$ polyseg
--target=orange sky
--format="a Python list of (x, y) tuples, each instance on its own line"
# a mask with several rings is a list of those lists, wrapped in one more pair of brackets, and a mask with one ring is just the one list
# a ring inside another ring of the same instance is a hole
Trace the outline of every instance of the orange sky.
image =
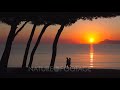
[[(65, 27), (63, 32), (62, 33), (60, 38), (59, 43), (63, 43), (80, 44), (86, 44), (90, 43), (89, 40), (90, 38), (94, 38), (95, 43), (97, 43), (105, 39), (120, 40), (120, 17), (115, 17), (117, 18), (105, 19), (99, 19), (91, 21), (85, 20), (86, 21), (80, 20), (78, 20), (75, 24), (71, 25), (73, 26)], [(33, 26), (34, 25), (28, 24), (26, 26), (19, 34), (15, 39), (14, 43), (26, 43), (29, 37), (31, 30)], [(44, 43), (52, 43), (55, 37), (55, 35), (60, 26), (56, 25), (58, 26), (51, 26), (48, 28), (47, 29), (43, 37), (41, 42)], [(10, 28), (10, 26), (4, 24), (0, 24), (0, 43), (5, 42)], [(35, 36), (34, 34), (33, 42), (35, 42), (43, 26), (38, 26), (36, 29)]]
[(61, 38), (68, 38), (69, 42), (72, 40), (75, 41), (73, 42), (78, 44), (80, 43), (84, 44), (86, 43), (90, 43), (90, 38), (94, 38), (94, 40), (95, 42), (93, 43), (97, 43), (105, 39), (107, 39), (120, 40), (120, 17), (116, 17), (118, 18), (106, 19), (99, 19), (91, 21), (87, 21), (89, 20), (84, 21), (80, 20), (70, 27), (65, 28), (64, 32), (62, 34)]

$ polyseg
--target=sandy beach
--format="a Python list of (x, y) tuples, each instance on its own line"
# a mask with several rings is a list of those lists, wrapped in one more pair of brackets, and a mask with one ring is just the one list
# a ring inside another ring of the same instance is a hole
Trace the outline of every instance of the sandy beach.
[(110, 69), (85, 69), (77, 71), (78, 70), (67, 70), (69, 69), (63, 70), (65, 69), (50, 71), (45, 71), (45, 69), (42, 69), (38, 71), (36, 68), (36, 71), (32, 71), (31, 69), (31, 71), (27, 68), (23, 70), (24, 69), (18, 68), (8, 68), (8, 71), (6, 72), (1, 72), (0, 74), (0, 78), (120, 78), (120, 70)]

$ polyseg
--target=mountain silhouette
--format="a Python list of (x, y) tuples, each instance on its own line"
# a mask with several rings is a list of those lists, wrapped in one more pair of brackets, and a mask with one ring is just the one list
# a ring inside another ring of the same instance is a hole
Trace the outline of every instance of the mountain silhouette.
[(112, 40), (106, 39), (103, 41), (99, 42), (99, 44), (120, 44), (120, 40)]

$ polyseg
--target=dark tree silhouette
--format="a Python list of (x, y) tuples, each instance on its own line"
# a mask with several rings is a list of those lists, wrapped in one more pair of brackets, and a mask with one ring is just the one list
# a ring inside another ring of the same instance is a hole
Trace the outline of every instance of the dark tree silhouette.
[(32, 21), (32, 24), (34, 24), (32, 30), (32, 32), (31, 33), (28, 41), (27, 44), (25, 51), (24, 57), (23, 60), (22, 68), (26, 68), (27, 59), (29, 51), (30, 46), (32, 41), (32, 39), (34, 35), (35, 30), (37, 25), (42, 25), (43, 23), (43, 19), (41, 17), (37, 16), (32, 16), (34, 17), (29, 17), (30, 21)]
[(52, 56), (50, 66), (51, 69), (54, 68), (54, 65), (57, 52), (57, 44), (60, 36), (64, 28), (64, 25), (61, 25), (61, 26), (57, 33), (53, 43), (52, 50)]
[(23, 60), (22, 68), (26, 68), (27, 57), (28, 55), (31, 42), (35, 31), (37, 25), (35, 24), (34, 23), (32, 31), (30, 35), (30, 37), (27, 43), (27, 45), (25, 51), (25, 52)]
[(1, 56), (0, 67), (1, 71), (6, 71), (7, 69), (8, 62), (10, 54), (12, 43), (13, 42), (15, 37), (23, 28), (27, 23), (28, 21), (25, 22), (19, 30), (17, 30), (17, 24), (18, 26), (21, 22), (21, 21), (25, 20), (21, 17), (5, 17), (1, 18), (1, 20), (2, 22), (7, 24), (11, 26), (10, 32), (9, 32), (6, 43), (4, 51), (2, 57)]
[(44, 33), (46, 29), (50, 24), (46, 24), (43, 28), (39, 35), (39, 36), (33, 49), (30, 56), (30, 61), (28, 65), (28, 67), (31, 67), (32, 65), (34, 55), (37, 48)]
[(52, 50), (52, 56), (49, 68), (52, 68), (50, 69), (54, 68), (55, 61), (57, 52), (57, 46), (59, 38), (65, 26), (67, 26), (71, 25), (77, 21), (78, 17), (72, 16), (55, 16), (57, 17), (52, 17), (52, 19), (56, 24), (60, 24), (61, 26), (56, 35), (53, 43)]

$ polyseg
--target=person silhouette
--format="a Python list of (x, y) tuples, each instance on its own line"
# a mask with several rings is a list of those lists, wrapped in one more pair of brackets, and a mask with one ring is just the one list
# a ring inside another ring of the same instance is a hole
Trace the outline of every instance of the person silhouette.
[(67, 58), (66, 63), (66, 67), (69, 67), (70, 69), (71, 65), (71, 58), (68, 58), (67, 56), (66, 60)]
[(68, 62), (68, 66), (70, 69), (71, 65), (71, 58), (69, 58)]
[(66, 57), (67, 61), (66, 59), (66, 68), (68, 65), (69, 60), (68, 57)]

